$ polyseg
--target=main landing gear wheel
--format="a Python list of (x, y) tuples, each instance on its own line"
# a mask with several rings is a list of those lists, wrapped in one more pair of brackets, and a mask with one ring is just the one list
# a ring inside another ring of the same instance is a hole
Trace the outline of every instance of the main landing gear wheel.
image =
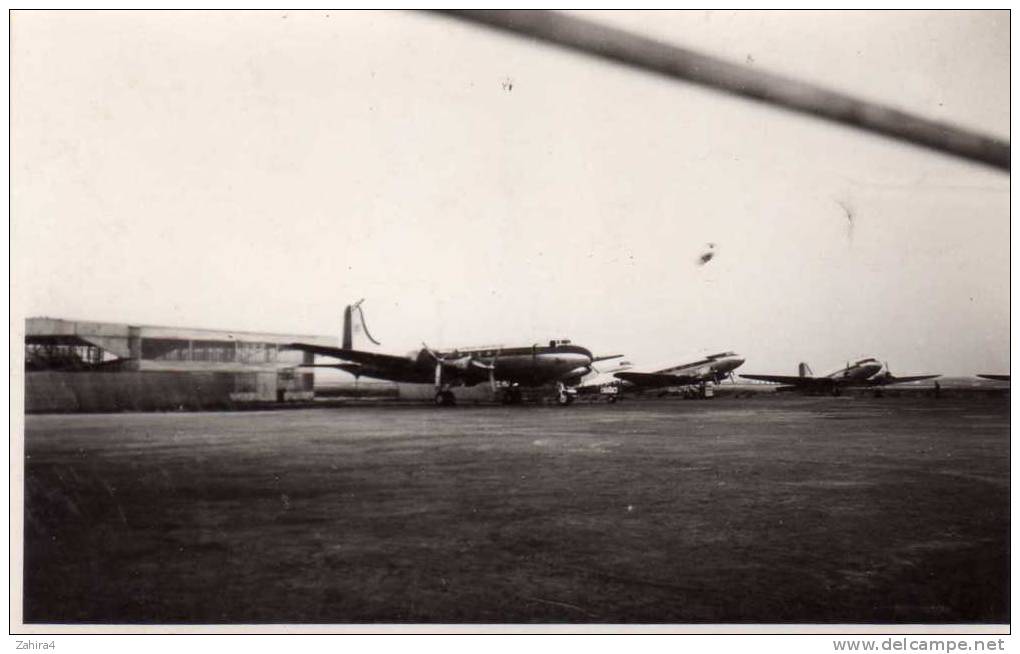
[(574, 397), (570, 394), (565, 391), (560, 390), (556, 397), (556, 401), (557, 405), (562, 406), (567, 406), (573, 403)]
[(434, 401), (437, 406), (451, 406), (455, 405), (455, 397), (453, 393), (447, 390), (448, 391), (439, 391), (435, 394)]
[(522, 395), (520, 390), (516, 388), (510, 388), (504, 390), (501, 396), (501, 404), (508, 405), (520, 404), (522, 401)]

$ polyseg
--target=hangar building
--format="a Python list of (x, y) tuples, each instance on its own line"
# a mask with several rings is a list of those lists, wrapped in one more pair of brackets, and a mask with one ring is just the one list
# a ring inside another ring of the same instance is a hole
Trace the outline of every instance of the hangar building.
[(335, 347), (338, 339), (329, 337), (119, 324), (43, 318), (26, 319), (25, 346), (25, 412), (157, 410), (229, 408), (267, 402), (307, 401), (314, 398), (314, 374), (297, 366), (313, 362), (313, 355), (285, 348), (286, 343), (303, 342)]

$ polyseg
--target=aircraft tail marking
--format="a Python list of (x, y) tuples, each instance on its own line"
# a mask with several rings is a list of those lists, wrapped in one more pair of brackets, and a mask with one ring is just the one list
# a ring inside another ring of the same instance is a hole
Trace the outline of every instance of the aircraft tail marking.
[(363, 336), (376, 345), (382, 345), (373, 338), (367, 328), (363, 310), (360, 306), (364, 300), (363, 298), (356, 303), (346, 306), (344, 313), (344, 322), (341, 342), (343, 349), (355, 349), (355, 338), (359, 339)]

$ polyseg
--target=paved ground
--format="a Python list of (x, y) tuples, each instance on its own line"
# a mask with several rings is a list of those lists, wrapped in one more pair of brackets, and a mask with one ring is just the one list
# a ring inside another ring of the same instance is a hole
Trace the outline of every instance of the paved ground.
[(234, 413), (27, 416), (25, 620), (29, 622), (170, 623), (526, 622), (675, 623), (712, 622), (1009, 622), (1009, 405), (1002, 399), (724, 398), (703, 402), (665, 401), (553, 407), (381, 407)]

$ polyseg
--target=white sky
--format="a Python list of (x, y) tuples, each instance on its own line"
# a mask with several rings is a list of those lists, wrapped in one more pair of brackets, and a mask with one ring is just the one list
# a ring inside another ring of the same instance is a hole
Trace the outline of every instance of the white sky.
[[(478, 343), (527, 343), (565, 336), (600, 353), (625, 353), (637, 364), (707, 350), (734, 349), (749, 357), (743, 372), (791, 372), (804, 359), (820, 374), (864, 354), (887, 360), (896, 374), (1005, 371), (1009, 352), (1009, 175), (988, 168), (437, 16), (414, 13), (313, 12), (75, 13), (15, 12), (12, 21), (12, 228), (14, 321), (29, 315), (295, 333), (336, 333), (344, 303), (364, 297), (369, 327), (387, 350)], [(1009, 13), (1008, 12), (710, 12), (585, 14), (629, 29), (1007, 138), (1009, 134)], [(703, 268), (694, 263), (709, 241), (717, 244), (717, 257)], [(840, 203), (855, 213), (852, 231)]]

